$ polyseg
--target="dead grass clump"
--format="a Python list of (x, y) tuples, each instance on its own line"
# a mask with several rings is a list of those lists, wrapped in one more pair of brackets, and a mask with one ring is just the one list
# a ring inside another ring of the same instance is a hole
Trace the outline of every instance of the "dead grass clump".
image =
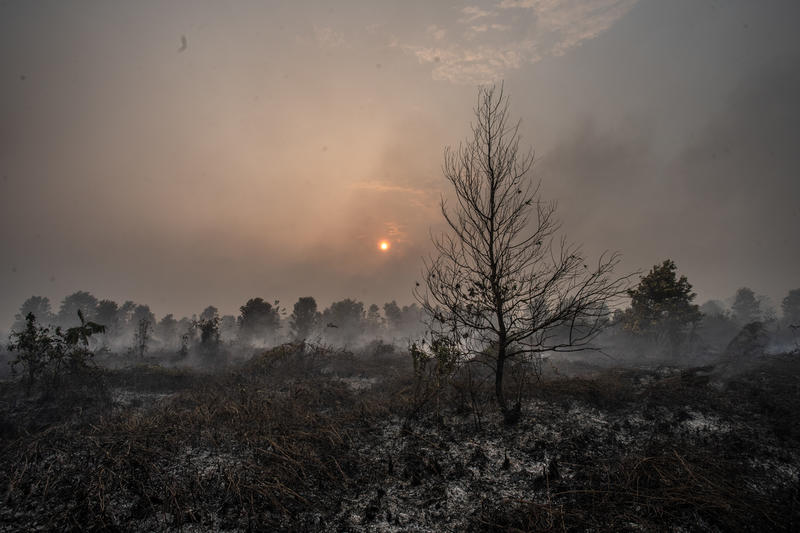
[(633, 382), (636, 375), (633, 371), (613, 370), (608, 370), (590, 377), (576, 377), (568, 378), (560, 377), (544, 379), (540, 382), (531, 384), (529, 393), (531, 397), (556, 403), (578, 401), (599, 409), (614, 411), (629, 408), (631, 403), (637, 399), (637, 392)]
[(263, 378), (284, 380), (289, 379), (300, 379), (331, 372), (331, 366), (352, 364), (355, 358), (351, 352), (324, 345), (303, 341), (294, 343), (288, 343), (269, 349), (245, 362), (235, 370), (241, 371), (239, 372), (257, 375)]
[(184, 367), (165, 367), (155, 364), (140, 364), (121, 369), (106, 370), (104, 375), (107, 385), (112, 388), (134, 389), (138, 391), (157, 392), (173, 392), (188, 389), (197, 384), (199, 380), (196, 372)]
[(776, 506), (774, 501), (745, 482), (747, 472), (740, 461), (715, 455), (706, 450), (685, 450), (663, 449), (644, 454), (629, 454), (616, 461), (582, 465), (580, 478), (582, 482), (568, 488), (563, 485), (554, 489), (552, 496), (568, 509), (566, 520), (568, 528), (593, 528), (621, 530), (639, 529), (652, 530), (661, 529), (670, 524), (694, 524), (700, 527), (724, 530), (785, 530), (785, 510)]
[(725, 392), (737, 403), (731, 407), (738, 410), (744, 416), (764, 418), (777, 437), (786, 440), (800, 440), (800, 358), (795, 354), (785, 354), (761, 359), (751, 372), (737, 376), (726, 383)]
[(647, 403), (652, 406), (662, 406), (669, 409), (676, 408), (690, 408), (702, 411), (712, 410), (726, 412), (730, 411), (729, 401), (714, 388), (709, 386), (711, 373), (714, 367), (695, 367), (684, 369), (671, 369), (667, 375), (660, 376), (643, 391)]
[(242, 371), (249, 372), (261, 375), (267, 375), (288, 370), (290, 368), (295, 369), (299, 365), (304, 372), (309, 366), (316, 367), (313, 363), (319, 354), (311, 345), (304, 342), (283, 344), (267, 350), (245, 362), (242, 366)]
[(486, 502), (473, 519), (469, 531), (478, 532), (506, 533), (560, 531), (566, 531), (565, 514), (563, 507), (549, 503), (543, 504), (521, 499), (504, 499), (497, 503)]
[(94, 420), (108, 412), (112, 405), (112, 397), (101, 370), (95, 367), (87, 367), (66, 375), (57, 388), (38, 390), (29, 395), (24, 383), (20, 381), (11, 381), (0, 384), (0, 446), (22, 434), (36, 433), (58, 423)]
[(544, 491), (531, 494), (531, 499), (505, 499), (485, 501), (470, 521), (472, 531), (662, 531), (689, 525), (689, 529), (729, 531), (791, 531), (798, 523), (797, 494), (787, 508), (786, 494), (773, 498), (754, 490), (745, 481), (747, 473), (739, 462), (714, 456), (705, 451), (664, 449), (645, 454), (636, 453), (591, 463), (564, 465), (577, 473), (563, 478), (559, 477), (549, 479)]

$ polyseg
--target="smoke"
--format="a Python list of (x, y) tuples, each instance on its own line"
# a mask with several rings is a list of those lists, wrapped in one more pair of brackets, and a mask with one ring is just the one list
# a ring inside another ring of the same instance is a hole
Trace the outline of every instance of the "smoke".
[(559, 212), (567, 235), (595, 255), (606, 249), (620, 249), (624, 254), (623, 269), (646, 269), (665, 258), (673, 258), (702, 297), (725, 297), (746, 284), (778, 301), (795, 278), (795, 267), (800, 261), (800, 247), (794, 245), (800, 221), (800, 152), (800, 108), (797, 104), (800, 91), (800, 75), (794, 67), (796, 55), (771, 62), (743, 79), (725, 98), (719, 112), (712, 114), (699, 130), (686, 130), (679, 146), (670, 151), (656, 140), (651, 123), (632, 120), (615, 129), (600, 125), (589, 116), (575, 125), (574, 129), (541, 158), (536, 169), (543, 182), (543, 195), (560, 200)]

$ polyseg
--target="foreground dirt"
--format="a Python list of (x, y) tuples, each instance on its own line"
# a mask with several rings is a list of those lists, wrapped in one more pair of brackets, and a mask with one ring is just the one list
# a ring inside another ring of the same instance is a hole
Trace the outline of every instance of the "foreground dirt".
[(4, 384), (0, 409), (0, 487), (0, 531), (106, 530), (111, 531), (655, 531), (791, 531), (800, 528), (800, 424), (800, 365), (794, 356), (765, 359), (744, 374), (720, 381), (711, 369), (604, 370), (578, 378), (552, 376), (529, 387), (523, 398), (523, 416), (515, 426), (505, 426), (491, 404), (479, 406), (478, 417), (461, 395), (444, 391), (436, 401), (421, 401), (405, 357), (368, 358), (283, 348), (263, 355), (245, 364), (213, 374), (142, 366), (105, 373), (103, 390), (87, 386), (63, 392), (58, 398), (25, 397), (14, 384)]

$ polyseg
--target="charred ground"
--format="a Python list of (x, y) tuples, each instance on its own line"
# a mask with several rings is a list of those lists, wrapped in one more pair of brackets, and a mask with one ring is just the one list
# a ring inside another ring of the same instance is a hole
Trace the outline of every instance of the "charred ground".
[(214, 372), (143, 364), (112, 370), (99, 367), (56, 393), (26, 396), (19, 382), (3, 382), (0, 424), (3, 500), (0, 510), (1, 530), (367, 531), (718, 530), (796, 530), (800, 524), (799, 469), (800, 362), (796, 355), (761, 357), (747, 371), (722, 380), (714, 367), (629, 369), (596, 367), (585, 363), (556, 363), (523, 390), (523, 415), (517, 424), (508, 427), (490, 404), (476, 418), (474, 404), (459, 383), (465, 376), (455, 375), (451, 386), (435, 395), (421, 393), (408, 355), (384, 346), (353, 353), (294, 343), (281, 346)]

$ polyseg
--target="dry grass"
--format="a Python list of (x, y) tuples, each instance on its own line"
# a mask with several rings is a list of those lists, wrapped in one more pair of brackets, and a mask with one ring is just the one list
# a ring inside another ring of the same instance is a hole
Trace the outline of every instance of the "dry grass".
[(280, 387), (283, 377), (272, 373), (259, 374), (252, 369), (282, 354), (269, 353), (239, 371), (222, 376), (192, 376), (192, 387), (186, 390), (187, 373), (144, 368), (126, 372), (137, 376), (124, 382), (149, 390), (163, 390), (172, 379), (181, 391), (144, 412), (127, 410), (82, 423), (55, 424), (39, 432), (3, 441), (1, 477), (7, 509), (15, 512), (18, 528), (59, 529), (66, 524), (78, 529), (127, 529), (134, 523), (145, 529), (179, 528), (187, 523), (209, 528), (286, 528), (288, 524), (311, 524), (339, 509), (336, 495), (347, 488), (358, 475), (359, 458), (351, 434), (368, 426), (372, 418), (381, 415), (379, 404), (367, 395), (350, 391), (344, 384), (325, 378), (309, 378)]
[[(361, 531), (380, 530), (566, 531), (577, 530), (796, 530), (800, 525), (798, 463), (799, 364), (795, 358), (773, 358), (723, 384), (715, 384), (711, 369), (603, 370), (573, 378), (558, 376), (529, 384), (523, 392), (526, 414), (516, 426), (504, 427), (489, 399), (491, 390), (470, 391), (465, 376), (458, 374), (438, 404), (417, 405), (409, 361), (394, 354), (347, 353), (311, 345), (288, 345), (267, 351), (239, 366), (214, 374), (144, 365), (106, 372), (103, 391), (77, 383), (57, 399), (21, 397), (12, 383), (0, 386), (0, 486), (4, 487), (0, 531), (59, 530), (148, 531), (175, 530)], [(109, 399), (121, 390), (152, 399), (150, 404), (121, 405)], [(480, 398), (482, 423), (475, 424), (471, 398)]]

